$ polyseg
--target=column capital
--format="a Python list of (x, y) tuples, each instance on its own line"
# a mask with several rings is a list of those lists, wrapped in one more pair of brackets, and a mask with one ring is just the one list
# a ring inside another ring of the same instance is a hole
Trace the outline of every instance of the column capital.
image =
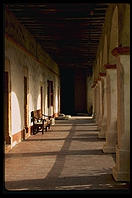
[(107, 69), (116, 69), (117, 68), (116, 64), (106, 64), (103, 66)]
[(92, 83), (94, 84), (90, 87), (93, 88), (96, 86), (97, 80), (96, 80)]
[(96, 84), (94, 82), (93, 85), (92, 84), (91, 88), (94, 88)]
[(111, 52), (113, 56), (125, 55), (129, 55), (130, 53), (130, 47), (118, 47), (114, 48)]
[(106, 72), (99, 72), (99, 74), (101, 77), (105, 77), (106, 76)]

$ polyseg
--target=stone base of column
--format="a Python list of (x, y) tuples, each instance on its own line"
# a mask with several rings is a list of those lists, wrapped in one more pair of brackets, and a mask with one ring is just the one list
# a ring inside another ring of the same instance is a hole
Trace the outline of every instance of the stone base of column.
[(100, 131), (101, 129), (98, 125), (97, 123), (97, 130)]
[[(98, 128), (98, 123), (97, 120), (95, 119), (95, 123), (97, 125), (97, 128)], [(97, 129), (98, 130), (98, 129)]]
[(101, 131), (101, 126), (98, 124), (97, 130)]
[(106, 124), (106, 119), (102, 121), (102, 125), (100, 133), (98, 134), (98, 138), (106, 138), (107, 125)]
[(116, 165), (113, 167), (112, 172), (113, 176), (116, 181), (128, 181), (129, 183), (130, 179), (130, 152), (126, 150), (122, 151), (120, 151), (117, 147), (116, 149)]
[(92, 115), (93, 119), (96, 119), (96, 114), (94, 112)]
[(110, 145), (107, 143), (105, 143), (103, 147), (103, 152), (106, 153), (115, 153), (116, 151), (116, 150), (115, 146)]
[(113, 177), (115, 180), (116, 181), (130, 181), (130, 176), (128, 172), (121, 172), (118, 170), (117, 169), (116, 165), (114, 168), (113, 166), (112, 173)]
[(98, 135), (98, 138), (105, 138), (105, 135), (103, 131), (101, 130), (103, 129), (101, 129)]
[(105, 134), (106, 128), (105, 126), (102, 126), (100, 131), (98, 135), (98, 138), (105, 138)]

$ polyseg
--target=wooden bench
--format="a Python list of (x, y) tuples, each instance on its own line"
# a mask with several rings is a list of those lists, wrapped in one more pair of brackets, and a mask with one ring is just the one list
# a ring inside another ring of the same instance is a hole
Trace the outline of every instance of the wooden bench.
[(47, 116), (49, 115), (42, 114), (43, 118), (46, 120), (47, 124), (47, 128), (50, 129), (51, 123), (51, 117), (53, 116)]
[(32, 131), (33, 134), (37, 134), (36, 133), (41, 131), (43, 135), (44, 131), (47, 131), (48, 128), (50, 128), (50, 124), (51, 124), (50, 120), (50, 116), (47, 116), (41, 113), (41, 112), (40, 108), (39, 110), (33, 111), (31, 113), (31, 122), (33, 122)]

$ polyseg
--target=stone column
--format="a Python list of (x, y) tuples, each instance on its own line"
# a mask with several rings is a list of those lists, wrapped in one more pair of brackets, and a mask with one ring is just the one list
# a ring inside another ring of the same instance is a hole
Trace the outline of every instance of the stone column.
[(106, 66), (105, 64), (106, 70), (106, 74), (107, 92), (107, 124), (106, 137), (106, 141), (103, 147), (103, 152), (106, 153), (115, 153), (115, 150), (117, 142), (117, 72), (116, 65), (111, 65), (107, 64)]
[(99, 110), (98, 123), (98, 129), (100, 130), (101, 129), (102, 117), (102, 81), (100, 77), (98, 78), (99, 90)]
[(102, 117), (101, 128), (100, 132), (98, 136), (100, 138), (105, 138), (107, 123), (107, 108), (106, 93), (106, 73), (102, 72), (100, 72), (100, 75), (103, 83), (102, 96)]
[(93, 110), (92, 114), (93, 118), (95, 118), (96, 112), (96, 90), (95, 85), (96, 87), (96, 82), (94, 81), (93, 85), (91, 87), (93, 91)]
[(113, 50), (112, 53), (116, 58), (117, 62), (117, 87), (118, 85), (117, 100), (118, 104), (117, 109), (118, 117), (117, 122), (118, 140), (116, 148), (116, 163), (114, 168), (113, 169), (113, 177), (114, 177), (116, 181), (130, 181), (130, 54), (129, 47), (118, 47)]
[(95, 119), (97, 119), (97, 81), (95, 81), (95, 88), (94, 86), (95, 94)]
[(96, 86), (96, 120), (97, 126), (99, 124), (99, 120), (100, 108), (100, 98), (99, 93), (100, 95), (99, 87), (100, 89), (99, 85), (99, 81), (97, 81)]
[(95, 87), (91, 87), (93, 88), (93, 114), (92, 112), (93, 118), (95, 118), (96, 110), (95, 112), (96, 105), (95, 101), (96, 97)]

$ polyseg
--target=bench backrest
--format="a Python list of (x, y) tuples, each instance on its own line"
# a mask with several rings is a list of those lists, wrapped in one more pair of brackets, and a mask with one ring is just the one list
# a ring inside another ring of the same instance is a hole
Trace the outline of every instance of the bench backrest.
[(42, 117), (41, 109), (34, 111), (33, 112), (34, 117), (38, 118)]
[(42, 117), (41, 109), (33, 111), (31, 113), (31, 122), (34, 122), (34, 117), (37, 118), (37, 119)]

